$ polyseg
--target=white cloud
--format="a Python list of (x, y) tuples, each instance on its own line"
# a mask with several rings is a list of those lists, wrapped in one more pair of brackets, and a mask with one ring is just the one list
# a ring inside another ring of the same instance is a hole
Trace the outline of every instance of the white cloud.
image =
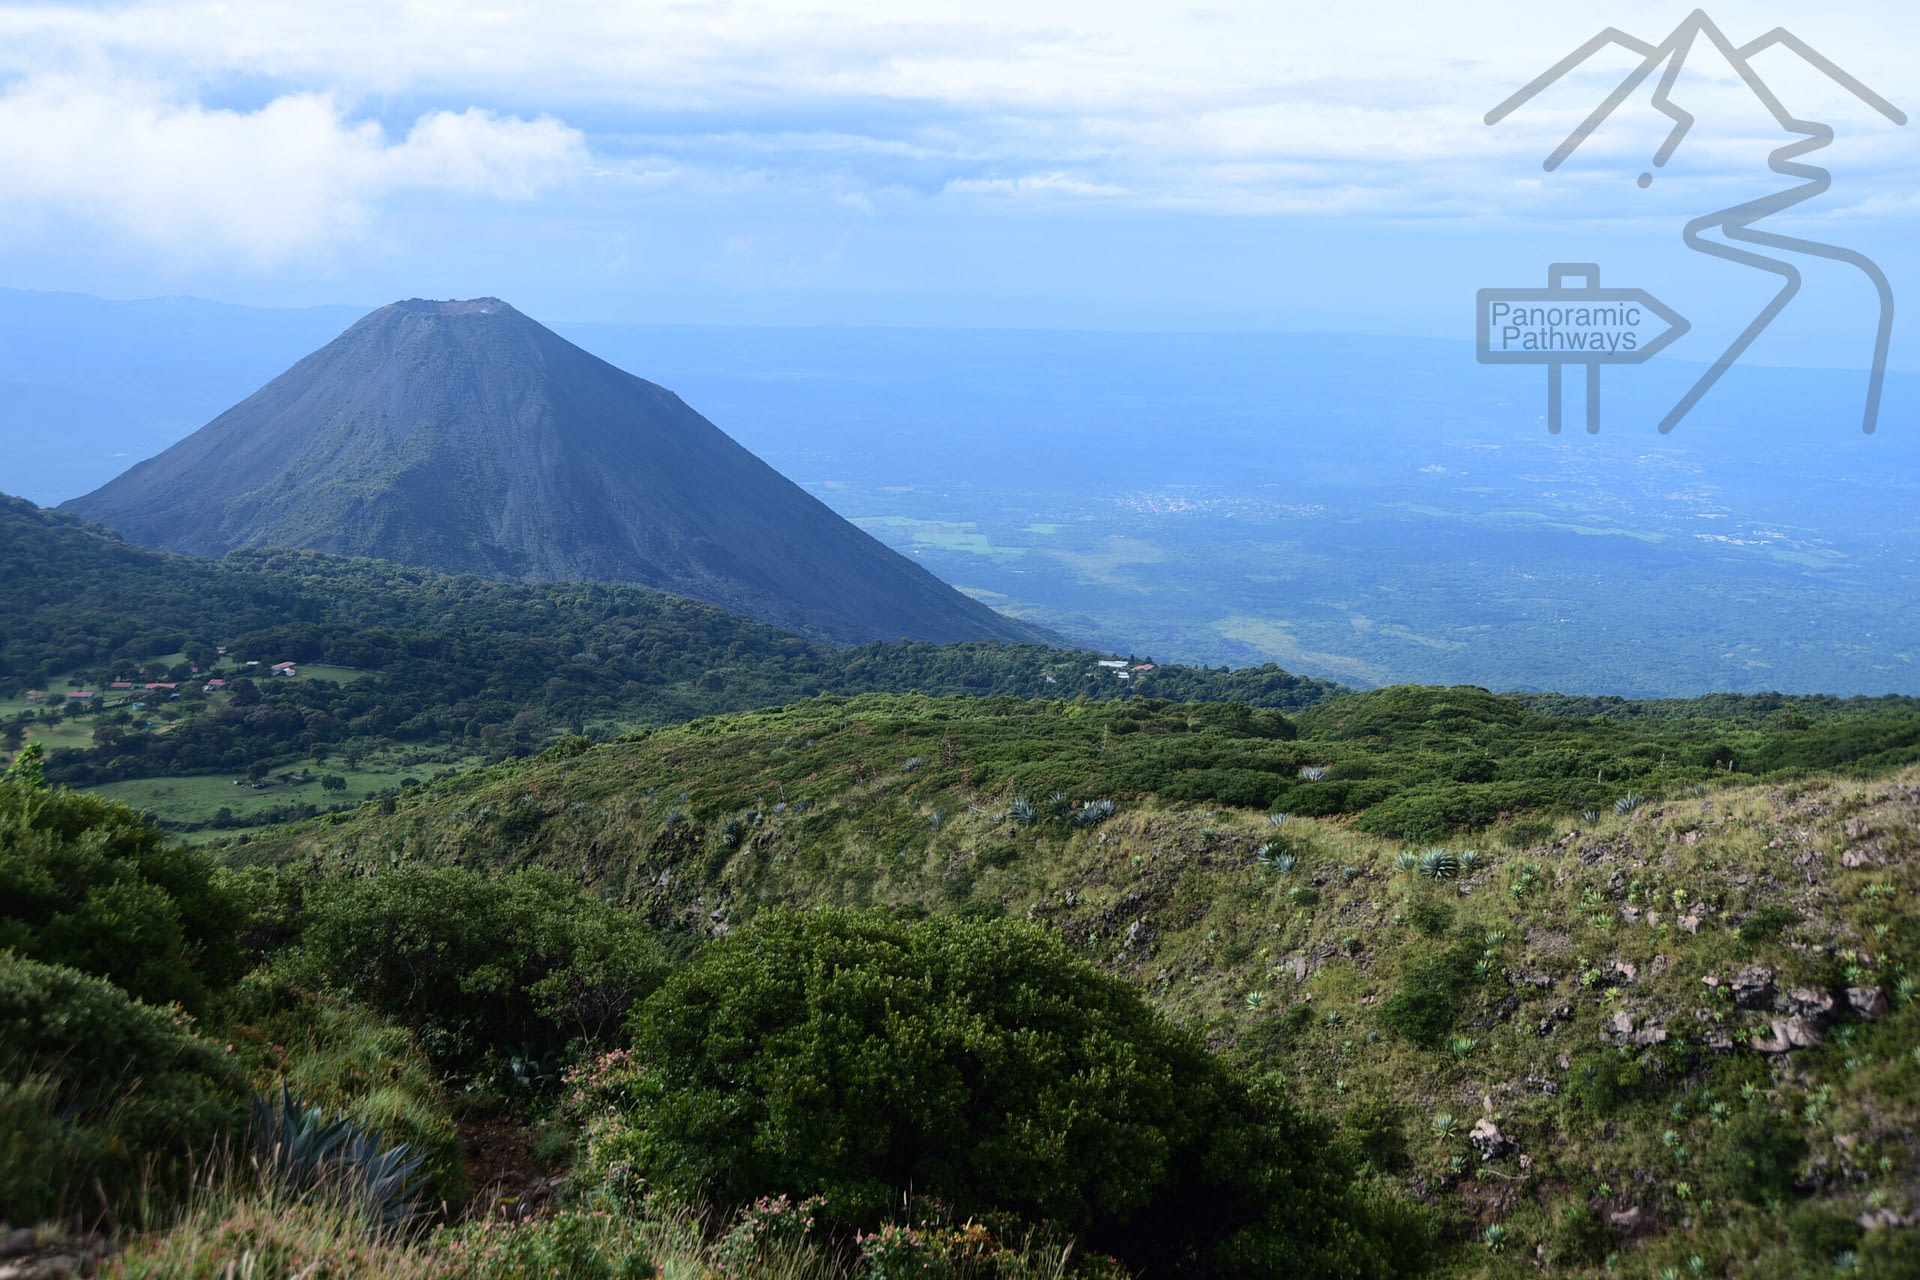
[(1010, 178), (956, 179), (946, 184), (945, 191), (957, 193), (1002, 194), (1060, 194), (1074, 196), (1120, 196), (1128, 194), (1127, 188), (1113, 184), (1089, 182), (1058, 171)]
[[(1151, 0), (812, 0), (551, 0), (535, 7), (496, 0), (331, 0), (323, 5), (142, 0), (112, 6), (0, 3), (0, 75), (21, 77), (0, 99), (0, 162), (27, 180), (0, 185), (0, 207), (70, 209), (174, 250), (210, 242), (270, 262), (363, 230), (393, 193), (415, 188), (489, 199), (532, 196), (578, 172), (635, 210), (662, 191), (771, 193), (857, 212), (920, 199), (1092, 197), (1169, 208), (1234, 212), (1479, 217), (1497, 193), (1540, 176), (1539, 162), (1635, 59), (1617, 51), (1494, 129), (1481, 114), (1602, 25), (1554, 6), (1385, 0), (1342, 6), (1223, 0), (1202, 12)], [(1843, 12), (1798, 13), (1779, 0), (1751, 0), (1728, 32), (1741, 41), (1783, 22), (1872, 85), (1898, 96), (1913, 50), (1898, 0), (1860, 0)], [(1859, 162), (1823, 208), (1899, 186), (1919, 168), (1920, 124), (1903, 130), (1855, 114), (1842, 131)], [(1582, 150), (1631, 182), (1667, 124), (1645, 110)], [(1643, 37), (1662, 37), (1679, 14), (1649, 0), (1621, 0), (1607, 19)], [(1532, 212), (1578, 208), (1588, 199), (1569, 168), (1540, 185)], [(369, 103), (426, 113), (399, 139), (365, 118)], [(263, 101), (238, 112), (206, 104)], [(1830, 91), (1818, 76), (1795, 91)]]
[(397, 142), (375, 121), (352, 118), (328, 92), (290, 92), (252, 111), (219, 109), (177, 99), (156, 86), (67, 76), (37, 78), (12, 85), (0, 99), (0, 210), (16, 220), (35, 217), (79, 218), (182, 257), (236, 255), (252, 265), (268, 265), (361, 231), (383, 198), (412, 188), (500, 198), (524, 198), (586, 167), (582, 135), (554, 120), (502, 118), (478, 109), (426, 113)]

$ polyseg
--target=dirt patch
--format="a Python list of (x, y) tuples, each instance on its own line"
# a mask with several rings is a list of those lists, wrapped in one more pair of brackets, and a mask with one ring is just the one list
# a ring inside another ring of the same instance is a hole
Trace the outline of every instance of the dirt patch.
[(458, 1121), (462, 1153), (473, 1190), (468, 1209), (468, 1217), (523, 1220), (549, 1216), (561, 1178), (537, 1157), (535, 1132), (526, 1126), (508, 1118), (482, 1117)]

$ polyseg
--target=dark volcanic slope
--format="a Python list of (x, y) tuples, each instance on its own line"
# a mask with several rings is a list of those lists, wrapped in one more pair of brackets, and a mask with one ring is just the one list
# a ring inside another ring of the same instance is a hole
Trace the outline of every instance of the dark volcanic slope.
[(151, 547), (216, 557), (237, 547), (303, 547), (512, 579), (631, 581), (709, 601), (753, 617), (843, 641), (896, 638), (1053, 640), (1051, 636), (972, 601), (853, 526), (757, 459), (670, 392), (602, 362), (494, 298), (460, 302), (407, 301), (381, 308), (193, 435), (63, 508)]

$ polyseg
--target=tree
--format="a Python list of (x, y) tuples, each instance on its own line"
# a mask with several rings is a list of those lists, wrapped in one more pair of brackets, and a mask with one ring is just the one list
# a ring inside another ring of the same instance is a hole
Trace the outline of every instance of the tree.
[(329, 774), (321, 777), (320, 782), (323, 789), (330, 792), (343, 792), (347, 787), (347, 780), (342, 776)]

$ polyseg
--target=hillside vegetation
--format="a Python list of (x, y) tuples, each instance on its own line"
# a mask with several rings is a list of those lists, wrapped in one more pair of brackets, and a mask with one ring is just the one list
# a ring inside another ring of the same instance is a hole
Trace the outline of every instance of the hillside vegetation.
[[(1028, 644), (872, 644), (836, 649), (692, 601), (644, 589), (604, 584), (511, 584), (307, 552), (238, 552), (219, 562), (143, 551), (71, 518), (0, 499), (0, 698), (11, 707), (0, 746), (45, 741), (51, 778), (76, 786), (119, 786), (118, 794), (183, 830), (287, 820), (415, 778), (538, 750), (565, 733), (609, 738), (624, 730), (832, 693), (917, 689), (930, 693), (1122, 698), (1132, 691), (1092, 654)], [(1131, 677), (1166, 698), (1225, 699), (1298, 710), (1338, 688), (1269, 668), (1233, 672), (1163, 667)], [(222, 782), (198, 803), (170, 802), (162, 789), (119, 784), (198, 778)], [(280, 662), (302, 664), (292, 679), (264, 674)], [(260, 781), (265, 789), (225, 790), (234, 777)], [(67, 692), (85, 690), (94, 700), (65, 707)], [(318, 786), (329, 775), (343, 783), (334, 793)], [(20, 700), (27, 689), (43, 693), (36, 706)]]
[[(1837, 1265), (1883, 1276), (1915, 1274), (1920, 1132), (1920, 914), (1915, 908), (1920, 782), (1900, 716), (1761, 717), (1778, 727), (1679, 713), (1559, 720), (1478, 691), (1396, 689), (1332, 701), (1293, 719), (1229, 706), (1045, 704), (874, 696), (706, 720), (596, 747), (582, 742), (338, 821), (229, 847), (222, 856), (378, 878), (422, 861), (492, 869), (539, 865), (638, 909), (677, 937), (730, 937), (789, 904), (1035, 922), (1313, 1112), (1340, 1117), (1351, 1149), (1402, 1194), (1437, 1207), (1451, 1224), (1449, 1274), (1829, 1276)], [(1444, 808), (1407, 843), (1398, 828), (1437, 803)], [(1477, 782), (1459, 764), (1487, 762)]]

